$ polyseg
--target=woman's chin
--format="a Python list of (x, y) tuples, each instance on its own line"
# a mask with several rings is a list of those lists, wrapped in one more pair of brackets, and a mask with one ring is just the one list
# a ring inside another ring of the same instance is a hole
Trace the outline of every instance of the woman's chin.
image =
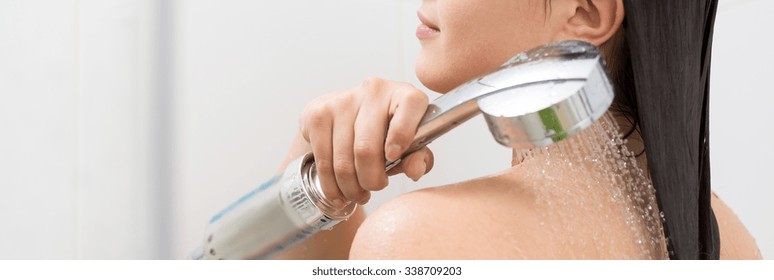
[(435, 92), (443, 94), (449, 92), (456, 86), (454, 78), (444, 74), (432, 71), (424, 71), (421, 67), (417, 66), (416, 70), (416, 74), (419, 81), (427, 88)]
[(420, 56), (417, 60), (415, 66), (415, 72), (419, 81), (427, 88), (438, 93), (446, 93), (450, 91), (469, 80), (474, 78), (489, 69), (484, 64), (474, 65), (466, 65), (466, 67), (454, 67), (456, 63), (432, 63), (439, 60), (425, 60)]

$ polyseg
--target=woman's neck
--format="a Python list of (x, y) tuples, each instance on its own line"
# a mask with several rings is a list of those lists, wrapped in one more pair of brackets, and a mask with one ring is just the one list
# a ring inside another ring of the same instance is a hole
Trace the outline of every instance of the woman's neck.
[[(586, 129), (560, 142), (541, 148), (513, 150), (513, 166), (504, 174), (512, 180), (525, 183), (538, 201), (542, 201), (552, 209), (558, 209), (567, 205), (581, 209), (592, 207), (599, 207), (600, 211), (614, 209), (625, 218), (625, 223), (631, 226), (631, 235), (638, 243), (638, 247), (643, 253), (642, 257), (667, 258), (666, 249), (658, 205), (653, 187), (647, 172), (647, 163), (641, 138), (637, 132), (628, 133), (633, 128), (625, 118), (617, 117), (613, 113), (609, 112)], [(604, 225), (610, 221), (604, 221), (599, 224)]]

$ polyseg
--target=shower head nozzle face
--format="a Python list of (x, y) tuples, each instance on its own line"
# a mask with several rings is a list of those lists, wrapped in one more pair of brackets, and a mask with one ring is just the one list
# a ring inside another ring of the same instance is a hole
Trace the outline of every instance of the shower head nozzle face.
[(503, 87), (498, 91), (483, 95), (476, 100), (479, 108), (483, 114), (496, 141), (505, 146), (515, 148), (543, 147), (568, 138), (586, 128), (603, 115), (612, 103), (614, 96), (612, 87), (605, 71), (601, 57), (596, 49), (586, 49), (593, 51), (583, 56), (569, 59), (545, 57), (527, 62), (514, 59), (520, 65), (513, 67), (505, 66), (492, 74), (482, 77), (482, 80), (515, 78), (525, 73), (543, 79), (533, 79), (528, 83), (512, 83), (512, 87)]

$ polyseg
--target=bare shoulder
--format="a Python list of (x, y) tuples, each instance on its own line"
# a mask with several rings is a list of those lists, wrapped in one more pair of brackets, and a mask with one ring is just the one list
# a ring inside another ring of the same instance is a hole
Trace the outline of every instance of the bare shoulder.
[(520, 176), (522, 169), (452, 185), (425, 189), (405, 194), (383, 205), (366, 218), (356, 234), (350, 252), (350, 258), (361, 259), (632, 259), (665, 257), (663, 232), (658, 231), (652, 236), (644, 230), (645, 226), (631, 220), (642, 215), (628, 211), (634, 206), (612, 198), (621, 197), (613, 188), (580, 171), (570, 168), (561, 176), (540, 178)]
[[(497, 195), (498, 183), (496, 177), (453, 185), (424, 189), (404, 194), (382, 205), (366, 218), (356, 234), (350, 253), (350, 258), (359, 259), (501, 259), (528, 258), (521, 253), (529, 250), (522, 247), (530, 244), (523, 244), (507, 248), (502, 247), (503, 235), (515, 240), (529, 239), (530, 230), (519, 231), (515, 228), (531, 228), (526, 224), (538, 222), (527, 214), (529, 205), (525, 205), (513, 196), (505, 195)], [(502, 205), (509, 205), (511, 218), (504, 220), (500, 212), (503, 211)]]
[(576, 187), (578, 177), (569, 176), (562, 187), (549, 188), (522, 177), (502, 174), (452, 185), (425, 189), (400, 196), (377, 209), (364, 222), (355, 235), (349, 258), (364, 259), (622, 259), (641, 258), (642, 241), (633, 237), (630, 226), (615, 205), (609, 204), (595, 192)]
[(720, 255), (721, 259), (761, 259), (762, 257), (755, 240), (734, 212), (715, 194), (713, 194), (711, 204), (719, 227), (721, 242), (721, 250)]
[[(367, 217), (355, 235), (349, 257), (355, 259), (619, 259), (640, 258), (642, 247), (636, 245), (642, 240), (632, 239), (631, 228), (622, 216), (616, 216), (616, 205), (604, 205), (600, 208), (586, 207), (592, 201), (600, 201), (599, 197), (572, 194), (572, 203), (550, 206), (540, 203), (540, 193), (526, 183), (504, 176), (495, 176), (452, 185), (424, 189), (402, 195), (384, 204)], [(713, 196), (712, 205), (720, 227), (722, 259), (761, 259), (760, 253), (754, 239), (731, 209), (717, 197)]]

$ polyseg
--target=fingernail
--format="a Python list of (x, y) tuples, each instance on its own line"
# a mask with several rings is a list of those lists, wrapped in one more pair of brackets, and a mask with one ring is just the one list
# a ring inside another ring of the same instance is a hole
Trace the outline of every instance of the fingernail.
[(415, 182), (416, 182), (425, 174), (426, 168), (426, 164), (423, 160), (423, 162), (420, 162), (420, 166), (421, 172), (416, 174), (416, 176), (411, 179)]
[(387, 160), (391, 161), (395, 161), (396, 160), (400, 157), (401, 147), (400, 145), (396, 144), (393, 144), (389, 145), (386, 152), (386, 156)]

